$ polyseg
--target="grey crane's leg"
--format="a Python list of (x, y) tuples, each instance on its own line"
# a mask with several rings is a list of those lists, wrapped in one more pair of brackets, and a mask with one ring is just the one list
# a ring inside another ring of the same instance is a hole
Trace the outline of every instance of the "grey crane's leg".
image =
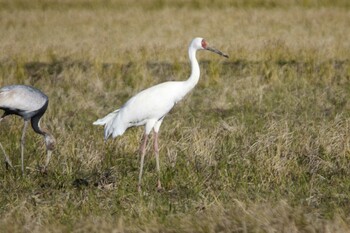
[(24, 148), (25, 138), (25, 134), (29, 120), (25, 120), (24, 122), (23, 131), (22, 129), (21, 144), (21, 165), (22, 175), (24, 175)]
[(158, 132), (154, 132), (154, 146), (156, 162), (156, 167), (158, 175), (158, 178), (157, 189), (160, 190), (162, 189), (160, 178), (160, 171), (159, 154), (158, 137)]
[(5, 157), (6, 166), (11, 166), (9, 167), (13, 168), (12, 163), (10, 159), (6, 153), (1, 143), (0, 142), (0, 146), (2, 150)]
[(143, 170), (144, 159), (146, 151), (146, 147), (148, 139), (148, 134), (145, 133), (143, 136), (143, 137), (140, 148), (141, 157), (140, 162), (140, 170), (138, 184), (138, 191), (141, 192), (141, 182), (142, 178)]
[[(0, 146), (2, 150), (5, 157), (6, 166), (11, 166), (9, 167), (13, 168), (12, 163), (10, 159), (6, 153), (1, 143), (0, 142)], [(4, 113), (0, 119), (0, 122), (3, 120), (6, 115)]]

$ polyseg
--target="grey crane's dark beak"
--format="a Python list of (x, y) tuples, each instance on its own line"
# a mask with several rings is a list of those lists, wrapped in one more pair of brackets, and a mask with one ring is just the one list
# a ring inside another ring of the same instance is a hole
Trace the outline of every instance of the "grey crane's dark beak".
[(222, 52), (214, 48), (207, 46), (205, 49), (218, 54), (227, 58), (228, 58), (230, 57), (226, 54), (225, 54)]

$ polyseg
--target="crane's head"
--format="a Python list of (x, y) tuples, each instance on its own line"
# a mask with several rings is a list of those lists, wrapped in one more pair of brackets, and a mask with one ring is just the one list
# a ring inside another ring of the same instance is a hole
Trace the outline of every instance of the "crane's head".
[(47, 167), (49, 163), (51, 158), (52, 152), (55, 148), (56, 141), (52, 134), (51, 134), (47, 132), (46, 131), (44, 137), (45, 141), (45, 145), (47, 150), (47, 156), (44, 169), (46, 169), (46, 167)]
[(210, 47), (208, 43), (205, 39), (198, 37), (194, 39), (193, 39), (191, 43), (191, 47), (192, 47), (197, 50), (200, 49), (202, 49), (210, 51), (218, 54), (227, 58), (230, 57), (226, 54), (225, 54), (217, 49)]

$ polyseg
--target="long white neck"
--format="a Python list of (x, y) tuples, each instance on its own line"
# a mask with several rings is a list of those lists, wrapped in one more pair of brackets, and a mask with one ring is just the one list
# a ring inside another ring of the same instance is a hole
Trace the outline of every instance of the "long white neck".
[(196, 58), (196, 51), (198, 51), (191, 46), (189, 49), (188, 54), (189, 52), (189, 57), (191, 65), (191, 74), (188, 80), (185, 81), (185, 84), (186, 92), (188, 92), (193, 89), (198, 82), (199, 80), (200, 74), (200, 70), (198, 62)]

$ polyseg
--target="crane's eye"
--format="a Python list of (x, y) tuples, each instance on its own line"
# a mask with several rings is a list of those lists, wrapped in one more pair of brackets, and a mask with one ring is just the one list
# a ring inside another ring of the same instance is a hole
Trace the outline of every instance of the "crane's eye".
[(205, 49), (207, 46), (207, 42), (203, 39), (201, 43), (202, 47)]

